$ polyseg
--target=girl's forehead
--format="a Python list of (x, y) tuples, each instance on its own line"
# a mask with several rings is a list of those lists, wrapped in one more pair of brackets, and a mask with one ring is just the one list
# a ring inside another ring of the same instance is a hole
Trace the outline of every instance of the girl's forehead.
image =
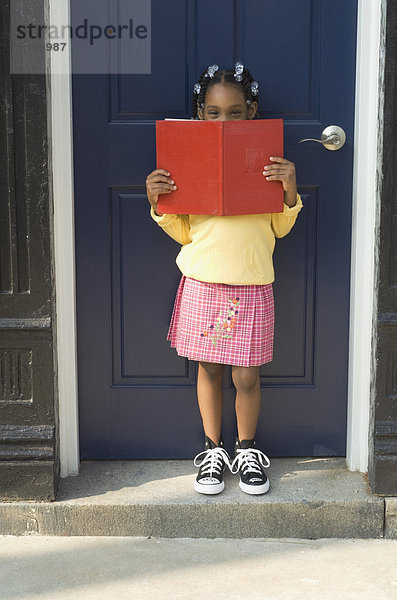
[(237, 104), (244, 104), (244, 96), (243, 91), (236, 86), (231, 84), (223, 84), (219, 83), (214, 85), (209, 89), (207, 91), (205, 100), (206, 104), (222, 104), (226, 103)]

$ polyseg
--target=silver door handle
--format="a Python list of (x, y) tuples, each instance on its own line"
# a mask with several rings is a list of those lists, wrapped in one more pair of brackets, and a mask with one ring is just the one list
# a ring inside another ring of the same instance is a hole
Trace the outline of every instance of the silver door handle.
[(317, 142), (323, 144), (323, 146), (329, 150), (339, 150), (345, 143), (346, 139), (346, 135), (344, 131), (341, 127), (335, 125), (331, 125), (324, 129), (321, 135), (321, 140), (317, 139), (309, 138), (299, 140), (298, 144), (299, 143), (310, 141)]

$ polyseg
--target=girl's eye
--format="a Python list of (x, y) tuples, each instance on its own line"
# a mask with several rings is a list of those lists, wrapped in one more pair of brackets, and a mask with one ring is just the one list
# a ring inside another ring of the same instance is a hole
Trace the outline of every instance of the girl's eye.
[[(232, 111), (232, 114), (235, 115), (240, 115), (241, 113), (241, 111)], [(218, 113), (214, 111), (210, 111), (209, 114), (214, 116), (215, 115), (219, 114)]]

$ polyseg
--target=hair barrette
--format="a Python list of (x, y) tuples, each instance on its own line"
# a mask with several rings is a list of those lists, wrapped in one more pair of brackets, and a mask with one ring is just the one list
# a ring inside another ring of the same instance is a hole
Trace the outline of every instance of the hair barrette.
[(235, 70), (234, 77), (238, 82), (242, 81), (242, 75), (244, 68), (243, 64), (239, 61), (238, 60), (235, 64)]
[(251, 84), (251, 92), (253, 96), (259, 95), (258, 94), (259, 89), (258, 82), (254, 81), (253, 81)]
[(207, 73), (206, 71), (205, 77), (208, 77), (213, 78), (215, 72), (219, 69), (218, 65), (214, 64), (212, 65), (210, 65), (207, 69)]
[(201, 85), (199, 83), (195, 83), (193, 88), (194, 94), (195, 92), (198, 96), (200, 93), (201, 89)]

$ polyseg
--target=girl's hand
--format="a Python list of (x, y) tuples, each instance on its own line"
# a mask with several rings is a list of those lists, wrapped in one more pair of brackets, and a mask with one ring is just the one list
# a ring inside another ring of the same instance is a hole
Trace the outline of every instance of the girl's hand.
[(147, 176), (146, 181), (146, 187), (147, 195), (148, 199), (156, 214), (159, 214), (157, 210), (158, 194), (168, 193), (178, 188), (170, 177), (167, 177), (171, 174), (166, 170), (162, 169), (156, 169)]
[(270, 157), (270, 160), (275, 161), (270, 165), (264, 166), (263, 176), (266, 176), (266, 180), (278, 180), (282, 181), (284, 192), (290, 192), (293, 194), (297, 194), (297, 188), (295, 168), (295, 164), (287, 159), (279, 157)]

